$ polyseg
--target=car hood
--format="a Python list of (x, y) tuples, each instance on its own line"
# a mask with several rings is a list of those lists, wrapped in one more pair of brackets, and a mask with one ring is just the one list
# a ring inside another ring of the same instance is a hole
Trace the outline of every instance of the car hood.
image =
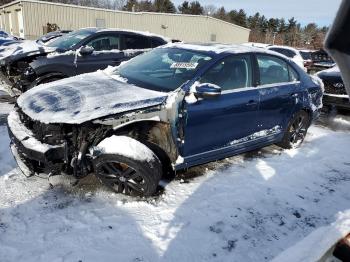
[(85, 74), (34, 87), (19, 97), (17, 103), (24, 113), (33, 119), (45, 123), (56, 123), (79, 124), (106, 116), (145, 108), (162, 104), (168, 96), (167, 93), (159, 92), (141, 88), (124, 82), (124, 80), (117, 76), (110, 75), (104, 71), (98, 71), (93, 73)]
[(0, 53), (0, 60), (6, 61), (7, 63), (21, 59), (25, 57), (29, 57), (34, 55), (43, 54), (47, 54), (55, 51), (57, 49), (50, 47), (50, 48), (37, 43), (38, 42), (26, 40), (28, 41), (26, 41), (20, 42), (16, 44), (16, 43), (4, 48)]
[(321, 78), (327, 78), (331, 77), (332, 78), (337, 77), (341, 77), (341, 74), (338, 66), (337, 66), (330, 68), (326, 70), (321, 71), (317, 73), (317, 76)]

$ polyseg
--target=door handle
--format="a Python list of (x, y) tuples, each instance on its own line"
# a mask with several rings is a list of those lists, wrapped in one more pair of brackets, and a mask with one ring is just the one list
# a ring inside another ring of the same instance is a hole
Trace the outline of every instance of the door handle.
[(250, 101), (245, 104), (248, 106), (257, 105), (258, 103), (258, 101), (254, 100), (248, 100)]

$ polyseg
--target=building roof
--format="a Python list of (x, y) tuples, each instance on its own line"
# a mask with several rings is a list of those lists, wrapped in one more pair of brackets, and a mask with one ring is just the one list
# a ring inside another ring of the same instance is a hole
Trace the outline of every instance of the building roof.
[(71, 7), (85, 9), (93, 10), (97, 10), (116, 13), (127, 13), (135, 15), (139, 15), (148, 14), (164, 16), (176, 16), (195, 17), (199, 17), (203, 18), (204, 17), (208, 19), (213, 20), (219, 21), (223, 23), (228, 24), (238, 29), (249, 31), (251, 31), (250, 29), (218, 19), (210, 16), (200, 15), (181, 14), (173, 13), (169, 13), (147, 12), (134, 12), (115, 10), (107, 9), (92, 7), (83, 6), (68, 4), (56, 3), (43, 1), (31, 0), (17, 0), (1, 6), (0, 5), (0, 9), (3, 8), (23, 2), (25, 2), (43, 4), (61, 6)]

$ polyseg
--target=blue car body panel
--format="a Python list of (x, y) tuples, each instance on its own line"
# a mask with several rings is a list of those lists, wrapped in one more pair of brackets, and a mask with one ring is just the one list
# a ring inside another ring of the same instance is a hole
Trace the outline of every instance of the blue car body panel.
[[(180, 154), (184, 159), (183, 163), (176, 164), (175, 169), (179, 170), (221, 159), (267, 146), (281, 141), (289, 123), (294, 114), (305, 109), (310, 115), (311, 120), (317, 119), (320, 107), (315, 110), (315, 105), (321, 104), (323, 93), (319, 84), (315, 83), (301, 68), (293, 62), (285, 58), (289, 65), (299, 74), (299, 81), (286, 83), (224, 91), (219, 97), (211, 99), (204, 99), (192, 104), (185, 103), (186, 116), (184, 126), (184, 140), (179, 149)], [(197, 72), (196, 76), (183, 87), (184, 91), (189, 91), (191, 86), (199, 79), (201, 75), (218, 61), (229, 55), (224, 52), (215, 56), (211, 63)], [(250, 135), (275, 128), (274, 132), (268, 132), (264, 135), (251, 139), (243, 139)], [(239, 143), (231, 143), (237, 139)]]

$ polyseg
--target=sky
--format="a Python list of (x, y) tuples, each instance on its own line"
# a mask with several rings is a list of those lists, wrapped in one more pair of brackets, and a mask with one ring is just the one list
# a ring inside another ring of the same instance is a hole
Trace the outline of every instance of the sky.
[[(320, 26), (328, 26), (332, 23), (338, 8), (340, 6), (341, 0), (219, 0), (215, 1), (205, 0), (197, 0), (203, 5), (214, 5), (218, 7), (224, 6), (227, 11), (234, 9), (244, 9), (249, 16), (258, 12), (259, 12), (269, 18), (272, 17), (284, 18), (286, 19), (294, 17), (303, 25), (313, 22), (317, 23)], [(178, 6), (184, 1), (182, 0), (174, 0), (173, 2)], [(190, 2), (191, 0), (186, 0)]]

